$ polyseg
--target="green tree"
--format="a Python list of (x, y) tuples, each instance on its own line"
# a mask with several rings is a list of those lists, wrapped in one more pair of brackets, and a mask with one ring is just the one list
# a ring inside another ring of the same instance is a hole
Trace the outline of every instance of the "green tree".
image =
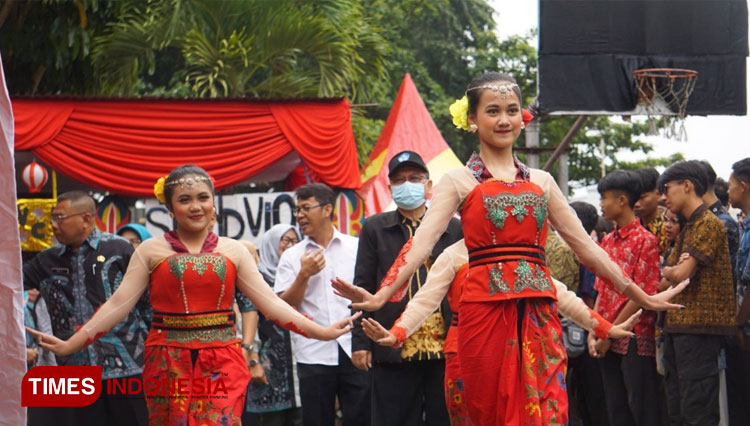
[[(467, 159), (475, 145), (475, 138), (453, 127), (448, 110), (450, 104), (460, 97), (474, 73), (476, 65), (495, 44), (493, 9), (483, 0), (364, 0), (363, 5), (366, 16), (370, 17), (375, 25), (382, 28), (382, 36), (390, 46), (390, 51), (386, 58), (386, 65), (390, 79), (382, 82), (385, 87), (381, 92), (382, 96), (373, 99), (379, 106), (366, 109), (365, 116), (372, 120), (369, 124), (382, 126), (405, 74), (410, 74), (435, 122), (446, 140), (460, 158)], [(369, 150), (376, 139), (368, 139), (364, 133), (358, 143)]]
[(376, 30), (363, 16), (361, 8), (355, 0), (327, 0), (312, 2), (289, 0), (268, 1), (260, 0), (232, 1), (190, 0), (130, 2), (117, 21), (109, 23), (105, 32), (95, 39), (94, 62), (104, 93), (121, 95), (150, 94), (163, 92), (202, 97), (250, 96), (267, 97), (328, 97), (345, 95), (356, 102), (366, 101), (377, 94), (377, 82), (385, 77), (384, 58), (386, 47)]
[(90, 56), (92, 39), (116, 13), (117, 6), (114, 0), (7, 0), (0, 5), (0, 47), (9, 91), (13, 94), (95, 94), (97, 90)]

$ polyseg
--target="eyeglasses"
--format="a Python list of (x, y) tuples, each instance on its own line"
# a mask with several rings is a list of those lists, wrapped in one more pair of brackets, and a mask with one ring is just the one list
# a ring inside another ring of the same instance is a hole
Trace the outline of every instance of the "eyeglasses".
[(295, 216), (301, 214), (299, 213), (307, 214), (311, 209), (321, 207), (327, 205), (327, 202), (326, 204), (322, 204), (314, 205), (313, 206), (307, 205), (299, 207), (293, 208), (292, 212)]
[(408, 180), (411, 183), (424, 183), (427, 179), (427, 177), (423, 175), (412, 175), (407, 178), (402, 177), (398, 177), (390, 180), (391, 185), (400, 185), (404, 183)]
[(77, 212), (79, 213), (68, 214), (70, 215), (60, 214), (52, 214), (51, 217), (51, 221), (56, 223), (60, 223), (66, 219), (71, 217), (88, 213), (89, 212)]
[(294, 245), (298, 243), (300, 241), (296, 238), (282, 237), (280, 242), (286, 245)]

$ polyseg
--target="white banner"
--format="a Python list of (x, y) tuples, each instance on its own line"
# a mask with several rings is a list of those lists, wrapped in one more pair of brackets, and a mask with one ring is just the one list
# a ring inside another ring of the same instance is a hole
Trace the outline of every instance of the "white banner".
[[(259, 247), (261, 238), (264, 232), (274, 225), (281, 223), (296, 226), (296, 221), (292, 212), (296, 205), (293, 192), (275, 192), (273, 193), (256, 193), (236, 194), (216, 197), (215, 202), (218, 218), (214, 231), (221, 236), (251, 241)], [(145, 203), (146, 219), (146, 227), (153, 236), (160, 235), (174, 228), (166, 206), (161, 204), (155, 199), (146, 199)]]

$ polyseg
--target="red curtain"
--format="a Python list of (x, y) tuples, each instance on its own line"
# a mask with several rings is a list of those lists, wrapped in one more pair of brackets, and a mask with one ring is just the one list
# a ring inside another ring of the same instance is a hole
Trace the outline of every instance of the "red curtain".
[(228, 187), (247, 179), (269, 167), (278, 159), (293, 150), (297, 152), (310, 170), (325, 183), (333, 187), (357, 189), (361, 184), (349, 107), (347, 100), (286, 102), (167, 100), (61, 100), (20, 98), (12, 101), (15, 124), (15, 149), (31, 151), (54, 169), (79, 181), (115, 193), (151, 197), (155, 180), (177, 166), (190, 163), (203, 167), (214, 177), (217, 189)]

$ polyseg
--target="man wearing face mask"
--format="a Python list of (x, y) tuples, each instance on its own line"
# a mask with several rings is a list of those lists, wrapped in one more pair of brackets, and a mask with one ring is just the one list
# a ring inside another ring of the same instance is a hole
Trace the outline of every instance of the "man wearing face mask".
[[(352, 334), (352, 362), (358, 368), (372, 372), (372, 426), (387, 425), (449, 425), (443, 393), (444, 361), (442, 352), (445, 333), (450, 325), (451, 312), (445, 299), (440, 308), (424, 324), (422, 328), (409, 337), (400, 350), (374, 344), (364, 333), (361, 327), (355, 327)], [(432, 188), (428, 170), (419, 154), (412, 151), (404, 151), (394, 155), (389, 163), (389, 190), (398, 209), (371, 216), (365, 220), (360, 236), (355, 273), (354, 283), (374, 294), (387, 271), (393, 263), (402, 247), (414, 234), (426, 211), (426, 200)], [(388, 302), (380, 310), (363, 314), (375, 319), (387, 328), (391, 327), (404, 310), (406, 305), (424, 283), (431, 264), (446, 247), (463, 238), (460, 221), (454, 218), (434, 248), (430, 258), (413, 276), (406, 297), (400, 302)]]

